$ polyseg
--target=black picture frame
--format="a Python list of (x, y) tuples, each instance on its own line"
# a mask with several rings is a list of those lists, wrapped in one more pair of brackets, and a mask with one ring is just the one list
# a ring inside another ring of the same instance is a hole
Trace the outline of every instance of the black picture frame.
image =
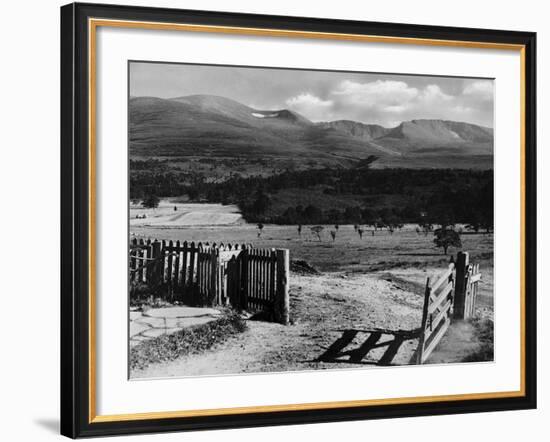
[[(61, 434), (72, 438), (109, 435), (245, 427), (433, 415), (536, 408), (536, 33), (525, 32), (321, 19), (140, 7), (72, 3), (61, 8)], [(525, 93), (524, 126), (525, 193), (524, 198), (524, 289), (525, 295), (524, 340), (524, 396), (461, 400), (352, 407), (325, 408), (317, 410), (297, 410), (191, 417), (174, 417), (95, 422), (90, 417), (90, 307), (89, 303), (90, 263), (90, 243), (88, 234), (90, 223), (89, 153), (87, 148), (89, 137), (88, 65), (89, 59), (89, 18), (98, 18), (167, 23), (178, 23), (263, 29), (274, 29), (326, 33), (385, 36), (407, 38), (521, 45), (524, 51), (524, 89)]]

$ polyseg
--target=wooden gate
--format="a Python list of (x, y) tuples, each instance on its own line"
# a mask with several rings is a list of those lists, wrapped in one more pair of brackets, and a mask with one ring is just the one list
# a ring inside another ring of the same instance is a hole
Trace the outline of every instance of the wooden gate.
[(419, 343), (416, 354), (416, 362), (421, 365), (427, 360), (447, 331), (453, 320), (461, 320), (473, 318), (476, 313), (475, 309), (479, 283), (481, 279), (481, 275), (478, 264), (470, 264), (468, 252), (458, 252), (456, 263), (451, 263), (447, 269), (434, 284), (429, 283), (431, 278), (427, 278), (423, 307), (422, 320), (419, 337)]
[(430, 278), (427, 278), (422, 318), (422, 322), (417, 353), (417, 364), (423, 364), (431, 354), (446, 332), (451, 322), (451, 309), (453, 302), (453, 292), (455, 281), (455, 264), (451, 263), (449, 267), (437, 281), (432, 286), (430, 283)]
[(288, 297), (289, 255), (287, 249), (256, 249), (247, 245), (199, 244), (176, 241), (138, 241), (134, 239), (130, 245), (130, 283), (144, 283), (158, 296), (170, 302), (178, 302), (194, 305), (229, 305), (242, 309), (254, 311), (265, 310), (273, 310), (275, 319), (279, 322), (288, 323)]

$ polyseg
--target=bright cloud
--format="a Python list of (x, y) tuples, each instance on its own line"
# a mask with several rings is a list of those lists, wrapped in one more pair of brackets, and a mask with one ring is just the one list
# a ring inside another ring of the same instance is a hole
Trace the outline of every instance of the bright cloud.
[(406, 81), (386, 80), (379, 80), (363, 83), (344, 80), (331, 92), (330, 96), (334, 101), (334, 107), (342, 114), (346, 114), (346, 118), (389, 126), (390, 122), (421, 118), (441, 118), (447, 112), (442, 112), (442, 109), (449, 109), (457, 97), (443, 91), (438, 84), (429, 84), (422, 87), (412, 87)]
[(444, 93), (439, 86), (431, 84), (425, 87), (419, 96), (419, 101), (428, 102), (447, 102), (453, 100), (455, 97)]
[(485, 80), (486, 81), (477, 81), (469, 84), (465, 87), (463, 91), (463, 95), (480, 99), (485, 100), (493, 100), (493, 82)]
[[(436, 81), (413, 86), (404, 81), (379, 79), (372, 81), (362, 82), (343, 79), (323, 94), (317, 95), (310, 92), (299, 93), (286, 100), (286, 106), (313, 121), (327, 121), (337, 119), (345, 119), (378, 124), (388, 127), (395, 126), (394, 122), (398, 122), (416, 119), (441, 119), (461, 121), (481, 120), (486, 115), (490, 115), (493, 98), (493, 86), (491, 81), (484, 80), (466, 81), (458, 88), (445, 90)], [(491, 126), (491, 122), (486, 120), (487, 124)]]
[(342, 100), (351, 104), (370, 106), (401, 106), (417, 97), (419, 93), (418, 89), (409, 87), (406, 82), (387, 80), (379, 80), (371, 82), (361, 83), (345, 80), (338, 87), (332, 94), (338, 97)]
[(294, 110), (312, 121), (321, 121), (330, 119), (332, 114), (331, 109), (334, 104), (332, 100), (323, 100), (316, 96), (309, 93), (303, 93), (286, 100), (286, 105), (292, 110)]
[[(347, 119), (380, 124), (390, 128), (395, 121), (403, 121), (415, 119), (443, 119), (465, 121), (481, 118), (491, 110), (486, 108), (492, 101), (492, 84), (487, 81), (466, 82), (466, 85), (458, 89), (445, 90), (436, 82), (412, 86), (407, 81), (402, 81), (379, 79), (367, 82), (350, 81), (346, 79), (335, 85), (328, 95), (329, 99), (325, 103), (330, 103), (333, 114), (339, 119)], [(479, 97), (486, 97), (487, 102)]]

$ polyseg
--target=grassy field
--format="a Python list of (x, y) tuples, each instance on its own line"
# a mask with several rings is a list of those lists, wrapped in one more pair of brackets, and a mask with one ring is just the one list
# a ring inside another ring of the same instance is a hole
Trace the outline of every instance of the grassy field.
[[(311, 231), (309, 226), (302, 226), (301, 236), (296, 226), (265, 225), (259, 237), (259, 229), (254, 225), (241, 223), (231, 225), (183, 226), (131, 225), (131, 233), (139, 238), (144, 238), (217, 243), (250, 244), (259, 248), (289, 248), (291, 260), (304, 260), (321, 272), (336, 272), (350, 274), (375, 274), (408, 281), (421, 291), (427, 277), (444, 269), (452, 256), (459, 250), (451, 248), (447, 257), (433, 243), (433, 234), (418, 234), (415, 230), (416, 226), (408, 225), (392, 234), (385, 230), (372, 231), (365, 230), (362, 240), (352, 225), (341, 225), (337, 231), (335, 241), (331, 239), (330, 231), (335, 230), (334, 226), (324, 226), (320, 241)], [(493, 233), (489, 234), (462, 234), (462, 251), (469, 251), (471, 262), (479, 263), (483, 276), (483, 283), (480, 287), (481, 304), (492, 309), (493, 287)]]

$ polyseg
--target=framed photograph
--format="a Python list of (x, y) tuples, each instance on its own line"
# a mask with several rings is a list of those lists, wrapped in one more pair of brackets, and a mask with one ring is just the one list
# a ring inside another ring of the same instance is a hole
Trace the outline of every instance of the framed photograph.
[(73, 437), (306, 423), (536, 408), (535, 44), (535, 33), (72, 3), (61, 8), (61, 186), (62, 208), (61, 257), (61, 433)]

